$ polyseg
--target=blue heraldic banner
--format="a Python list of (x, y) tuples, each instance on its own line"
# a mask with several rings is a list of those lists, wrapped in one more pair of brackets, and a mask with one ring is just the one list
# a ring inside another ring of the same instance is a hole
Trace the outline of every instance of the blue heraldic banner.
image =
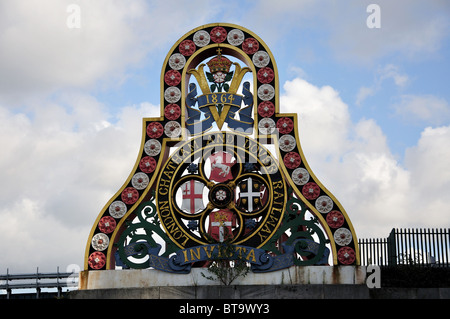
[[(125, 255), (129, 257), (134, 255), (141, 254), (143, 249), (147, 249), (149, 257), (148, 264), (145, 266), (172, 273), (185, 274), (190, 273), (193, 263), (202, 261), (223, 259), (226, 260), (243, 260), (251, 264), (251, 270), (256, 273), (270, 272), (290, 267), (297, 264), (294, 252), (295, 243), (291, 246), (284, 246), (286, 253), (276, 256), (272, 256), (262, 249), (238, 245), (233, 245), (235, 251), (231, 253), (224, 253), (223, 244), (214, 244), (197, 246), (180, 250), (168, 258), (157, 255), (162, 247), (158, 243), (156, 247), (152, 247), (146, 242), (136, 242), (125, 247)], [(312, 253), (317, 252), (319, 245), (312, 240), (302, 239), (302, 241), (306, 241), (309, 246), (304, 250)], [(328, 260), (329, 250), (326, 248), (323, 256), (317, 264), (326, 264)], [(121, 261), (119, 255), (116, 253), (116, 261), (118, 266), (128, 268), (126, 264)]]

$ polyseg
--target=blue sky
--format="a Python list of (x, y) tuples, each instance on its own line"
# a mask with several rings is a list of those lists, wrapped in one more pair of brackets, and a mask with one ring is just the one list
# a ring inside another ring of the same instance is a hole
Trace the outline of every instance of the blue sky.
[[(247, 20), (246, 14), (254, 11), (258, 14), (263, 6), (275, 6), (269, 2), (250, 2), (243, 2), (228, 2), (226, 12), (235, 12), (239, 19), (223, 20), (225, 15), (210, 9), (206, 11), (213, 13), (214, 18), (205, 19), (206, 22), (225, 21), (239, 24), (254, 31), (268, 43), (276, 59), (281, 81), (291, 80), (299, 75), (317, 86), (329, 85), (339, 92), (341, 98), (350, 108), (352, 120), (356, 121), (363, 117), (375, 119), (389, 137), (389, 144), (394, 152), (402, 159), (405, 147), (412, 147), (420, 136), (420, 132), (428, 125), (448, 123), (449, 117), (440, 120), (438, 115), (428, 118), (400, 113), (395, 109), (409, 95), (433, 97), (441, 99), (444, 104), (448, 101), (447, 86), (449, 63), (447, 54), (449, 47), (447, 30), (448, 26), (444, 19), (448, 18), (449, 10), (446, 2), (433, 2), (421, 18), (420, 13), (426, 5), (420, 2), (408, 2), (395, 6), (379, 1), (381, 28), (368, 28), (366, 22), (371, 13), (366, 11), (367, 6), (374, 1), (344, 1), (341, 5), (332, 1), (326, 2), (314, 1), (286, 1), (286, 9), (282, 10), (283, 2), (276, 5), (281, 7), (274, 16), (276, 23), (272, 22), (266, 25), (254, 17)], [(131, 71), (131, 77), (115, 92), (108, 91), (96, 93), (100, 100), (112, 107), (148, 101), (154, 104), (159, 104), (159, 67), (167, 51), (162, 50), (155, 55), (159, 60), (144, 61), (146, 66)], [(435, 37), (429, 40), (427, 32), (416, 36), (425, 38), (403, 45), (392, 43), (395, 37), (414, 37), (424, 23), (430, 23), (431, 16), (431, 22), (436, 21)], [(396, 31), (395, 21), (400, 16), (409, 16), (403, 19), (412, 25), (399, 26)], [(317, 21), (306, 13), (311, 10), (315, 14), (320, 9), (326, 12), (336, 10), (335, 14), (316, 14)], [(360, 29), (356, 38), (349, 32), (346, 36), (347, 24)], [(295, 21), (294, 14), (289, 13), (289, 9), (300, 10), (304, 6), (305, 12), (299, 13), (300, 21)], [(364, 87), (370, 90), (366, 97), (358, 101), (358, 95)], [(351, 15), (345, 12), (346, 6), (352, 6)], [(402, 83), (396, 84), (395, 77), (403, 78)], [(368, 50), (359, 50), (358, 46), (368, 46)], [(370, 50), (370, 44), (374, 40), (377, 44)], [(340, 43), (336, 43), (340, 38), (346, 38)], [(286, 15), (287, 21), (279, 21)], [(387, 43), (383, 43), (383, 37), (387, 38)], [(413, 23), (407, 20), (417, 18)], [(251, 29), (254, 24), (258, 30)], [(169, 42), (165, 48), (171, 48)]]
[[(102, 208), (121, 186), (131, 172), (140, 146), (142, 117), (159, 116), (161, 68), (167, 53), (175, 42), (190, 30), (207, 23), (226, 22), (240, 25), (256, 33), (271, 49), (278, 67), (281, 92), (281, 112), (298, 112), (301, 143), (308, 162), (321, 181), (342, 203), (353, 223), (359, 237), (386, 237), (392, 227), (449, 227), (450, 174), (446, 163), (450, 155), (450, 94), (448, 89), (450, 64), (449, 2), (445, 0), (345, 1), (306, 0), (254, 1), (172, 1), (54, 0), (26, 1), (3, 0), (0, 4), (0, 119), (4, 124), (0, 129), (0, 141), (3, 151), (0, 161), (0, 218), (0, 248), (4, 257), (0, 262), (0, 272), (5, 273), (8, 266), (12, 272), (28, 271), (38, 266), (45, 271), (72, 264), (83, 264), (84, 248), (92, 224)], [(380, 6), (380, 28), (367, 28), (368, 4)], [(80, 8), (80, 28), (70, 28), (66, 23), (72, 12), (67, 10), (73, 3)]]

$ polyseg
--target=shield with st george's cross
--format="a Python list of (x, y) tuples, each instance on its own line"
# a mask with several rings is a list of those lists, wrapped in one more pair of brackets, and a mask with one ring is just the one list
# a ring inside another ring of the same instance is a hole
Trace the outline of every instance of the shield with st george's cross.
[(199, 211), (203, 210), (205, 208), (203, 200), (203, 190), (205, 186), (204, 184), (198, 181), (191, 179), (185, 183), (181, 186), (182, 194), (182, 204), (181, 209), (192, 214), (194, 214)]
[(220, 242), (222, 242), (227, 239), (233, 238), (233, 233), (232, 231), (233, 227), (236, 227), (236, 217), (233, 212), (227, 209), (221, 209), (223, 210), (213, 211), (209, 216), (209, 233), (211, 237)]

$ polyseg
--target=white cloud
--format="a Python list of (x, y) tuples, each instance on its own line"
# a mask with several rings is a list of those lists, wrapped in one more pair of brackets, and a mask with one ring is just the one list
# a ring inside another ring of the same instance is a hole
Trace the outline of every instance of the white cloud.
[(41, 272), (55, 272), (58, 265), (61, 271), (65, 271), (66, 266), (72, 262), (80, 264), (82, 262), (83, 248), (81, 243), (86, 242), (86, 231), (90, 230), (86, 227), (82, 227), (64, 222), (46, 214), (44, 209), (39, 202), (29, 199), (16, 200), (11, 207), (3, 206), (0, 210), (0, 215), (2, 219), (0, 226), (0, 232), (2, 235), (2, 243), (0, 246), (2, 250), (1, 272), (5, 273), (8, 267), (10, 273), (26, 273), (31, 271), (38, 267)]
[[(122, 185), (135, 162), (141, 141), (142, 117), (158, 116), (160, 108), (147, 103), (125, 107), (115, 118), (110, 116), (103, 105), (94, 98), (85, 94), (72, 92), (60, 95), (56, 101), (43, 103), (30, 114), (14, 113), (0, 107), (0, 142), (5, 152), (0, 159), (0, 178), (5, 182), (0, 185), (0, 200), (2, 204), (0, 211), (2, 240), (0, 246), (3, 253), (2, 267), (11, 267), (12, 272), (29, 271), (30, 264), (51, 271), (58, 265), (63, 268), (72, 263), (82, 265), (86, 240), (93, 222), (103, 206)], [(417, 145), (406, 152), (404, 166), (391, 154), (385, 134), (373, 119), (363, 119), (354, 124), (350, 119), (348, 107), (341, 99), (339, 93), (330, 86), (318, 87), (299, 78), (285, 83), (280, 112), (295, 112), (299, 114), (300, 141), (309, 164), (318, 178), (342, 203), (353, 223), (359, 237), (386, 236), (392, 227), (439, 227), (448, 220), (446, 210), (450, 177), (445, 163), (450, 156), (450, 127), (429, 128), (424, 131)], [(17, 243), (18, 248), (12, 247), (11, 243)]]
[[(417, 1), (380, 1), (382, 20), (381, 30), (370, 30), (365, 25), (367, 4), (350, 0), (347, 6), (314, 1), (285, 1), (274, 6), (272, 2), (263, 1), (245, 11), (236, 3), (211, 6), (208, 1), (181, 2), (82, 0), (76, 1), (81, 7), (81, 29), (67, 29), (67, 6), (74, 0), (2, 0), (0, 6), (0, 143), (2, 150), (0, 161), (0, 200), (2, 272), (9, 266), (13, 272), (28, 272), (31, 267), (38, 266), (52, 271), (58, 264), (62, 267), (72, 263), (82, 264), (87, 237), (93, 222), (104, 205), (123, 184), (135, 162), (141, 141), (142, 117), (159, 116), (160, 107), (145, 103), (121, 107), (120, 114), (115, 114), (88, 92), (95, 89), (117, 87), (133, 75), (129, 68), (144, 62), (156, 64), (157, 85), (162, 61), (150, 62), (153, 53), (165, 50), (186, 31), (215, 19), (221, 9), (227, 12), (219, 18), (227, 17), (257, 32), (268, 43), (280, 40), (294, 42), (299, 40), (299, 34), (316, 23), (320, 25), (320, 32), (329, 32), (329, 43), (337, 56), (357, 61), (368, 61), (397, 52), (411, 56), (435, 52), (443, 39), (448, 22), (442, 18), (448, 11), (448, 4), (438, 1), (423, 4)], [(318, 87), (304, 80), (297, 78), (285, 83), (280, 112), (294, 112), (299, 114), (300, 141), (310, 165), (323, 184), (342, 202), (360, 236), (385, 236), (391, 228), (422, 225), (438, 226), (447, 221), (446, 206), (450, 179), (445, 168), (445, 160), (449, 158), (449, 126), (425, 129), (417, 144), (406, 152), (404, 166), (391, 154), (386, 137), (378, 124), (369, 118), (352, 123), (348, 106), (331, 86)], [(437, 121), (439, 113), (448, 119), (448, 102), (429, 96), (404, 95), (397, 107), (398, 114), (411, 114), (431, 125), (447, 123)], [(399, 88), (404, 88), (410, 80), (396, 65), (388, 64), (377, 69), (374, 84), (360, 89), (358, 99), (360, 103), (369, 96), (376, 94), (380, 84), (390, 80)], [(295, 61), (290, 64), (296, 76), (306, 77), (303, 69), (292, 67)], [(274, 26), (267, 29), (267, 20)]]
[(374, 83), (369, 87), (364, 86), (360, 88), (357, 94), (355, 103), (359, 106), (365, 99), (378, 93), (382, 89), (384, 81), (392, 80), (396, 87), (401, 89), (405, 87), (410, 81), (409, 77), (405, 74), (400, 73), (398, 66), (392, 64), (388, 64), (380, 68), (379, 66), (377, 70), (376, 69)]
[(328, 6), (328, 10), (322, 10), (330, 29), (330, 44), (339, 58), (353, 63), (358, 62), (371, 63), (378, 58), (395, 53), (399, 53), (408, 58), (420, 59), (437, 51), (440, 47), (442, 39), (447, 37), (449, 5), (444, 1), (409, 1), (405, 0), (391, 1), (380, 0), (375, 3), (380, 6), (381, 28), (373, 29), (367, 27), (366, 20), (370, 13), (366, 12), (366, 7), (374, 1), (351, 0), (344, 3), (339, 2)]
[[(385, 237), (393, 227), (441, 227), (443, 222), (448, 224), (447, 212), (443, 208), (443, 203), (449, 199), (450, 175), (443, 171), (450, 156), (449, 133), (448, 127), (436, 129), (430, 128), (424, 131), (416, 147), (409, 149), (406, 155), (406, 166), (399, 162), (388, 147), (387, 138), (378, 124), (373, 119), (362, 119), (355, 123), (351, 122), (347, 105), (341, 99), (338, 93), (331, 87), (317, 87), (301, 79), (295, 79), (284, 84), (285, 92), (281, 99), (281, 112), (298, 112), (299, 118), (300, 142), (309, 165), (317, 177), (337, 198), (342, 203), (354, 225), (359, 237)], [(430, 186), (435, 185), (436, 191), (431, 191)], [(429, 218), (428, 211), (433, 211)]]
[(413, 173), (412, 177), (414, 182), (412, 195), (417, 199), (416, 205), (414, 209), (427, 216), (430, 224), (438, 225), (449, 222), (447, 205), (450, 195), (449, 191), (450, 187), (450, 171), (448, 168), (448, 160), (450, 157), (450, 126), (443, 126), (434, 128), (430, 127), (426, 128), (422, 133), (417, 145), (408, 149), (405, 154), (405, 166)]
[(139, 43), (145, 42), (144, 36), (131, 27), (130, 20), (140, 21), (144, 18), (145, 6), (142, 1), (127, 2), (129, 1), (115, 2), (101, 1), (89, 2), (83, 1), (79, 2), (81, 10), (81, 29), (72, 29), (67, 26), (67, 20), (70, 15), (66, 10), (73, 1), (7, 1), (2, 3), (3, 8), (0, 12), (0, 48), (0, 68), (2, 75), (0, 82), (0, 94), (14, 97), (22, 97), (24, 93), (39, 92), (48, 92), (61, 87), (90, 87), (103, 77), (118, 76), (125, 66), (138, 62), (147, 53)]
[(324, 158), (333, 157), (342, 153), (344, 145), (341, 145), (341, 141), (346, 140), (349, 130), (350, 122), (350, 118), (347, 105), (340, 100), (339, 93), (329, 86), (319, 88), (302, 79), (297, 78), (291, 81), (287, 81), (283, 87), (285, 92), (280, 98), (281, 112), (287, 112), (298, 113), (299, 121), (299, 133), (302, 139), (302, 143), (313, 155), (320, 154)]
[[(115, 117), (109, 116), (103, 105), (90, 96), (79, 93), (62, 94), (56, 101), (42, 103), (28, 114), (8, 112), (4, 107), (0, 107), (0, 143), (2, 147), (2, 155), (0, 159), (0, 201), (2, 205), (0, 212), (2, 223), (0, 227), (2, 258), (1, 267), (24, 267), (28, 266), (53, 267), (50, 271), (54, 271), (57, 264), (63, 268), (72, 263), (82, 265), (86, 240), (93, 222), (102, 208), (111, 197), (122, 185), (130, 173), (138, 155), (142, 133), (142, 118), (159, 115), (160, 108), (147, 103), (124, 107), (122, 112)], [(24, 268), (20, 271), (30, 271)]]
[(445, 99), (430, 95), (419, 95), (409, 94), (400, 96), (400, 102), (394, 105), (394, 108), (397, 115), (406, 120), (409, 121), (434, 125), (440, 125), (448, 123), (450, 119), (450, 105)]
[[(103, 0), (90, 1), (52, 0), (44, 1), (22, 0), (6, 0), (0, 2), (0, 135), (2, 150), (0, 158), (0, 217), (3, 223), (0, 227), (2, 259), (0, 265), (2, 274), (8, 266), (12, 272), (27, 272), (36, 265), (54, 272), (56, 265), (83, 264), (85, 244), (95, 218), (106, 203), (117, 191), (129, 175), (138, 155), (142, 134), (142, 117), (160, 116), (160, 107), (147, 103), (124, 106), (118, 114), (111, 114), (111, 109), (99, 102), (90, 92), (117, 88), (129, 77), (130, 67), (141, 65), (149, 53), (155, 53), (171, 44), (187, 30), (202, 24), (216, 8), (196, 0), (186, 7), (184, 2), (113, 1)], [(67, 28), (67, 6), (74, 3), (80, 5), (81, 29)], [(156, 76), (158, 85), (161, 59), (158, 63)], [(196, 19), (185, 19), (197, 12)], [(205, 8), (200, 14), (197, 7)]]
[[(126, 0), (120, 1), (98, 0), (94, 1), (50, 0), (45, 1), (27, 0), (4, 0), (0, 5), (0, 100), (6, 101), (9, 105), (20, 105), (32, 94), (44, 97), (59, 89), (76, 88), (91, 90), (97, 87), (116, 87), (129, 78), (129, 68), (141, 66), (149, 54), (173, 44), (173, 40), (181, 36), (183, 32), (202, 24), (215, 12), (213, 6), (208, 6), (206, 1), (193, 1), (187, 6), (182, 1), (162, 2), (149, 2), (142, 0)], [(80, 28), (68, 28), (67, 21), (73, 12), (67, 12), (67, 6), (77, 3), (80, 9)], [(158, 80), (161, 60), (157, 66)], [(196, 16), (194, 20), (185, 17)], [(203, 9), (200, 13), (198, 7)]]
[(389, 64), (378, 70), (379, 77), (378, 81), (381, 82), (388, 79), (392, 79), (394, 82), (396, 86), (403, 87), (407, 85), (409, 81), (409, 77), (405, 74), (401, 74), (398, 67), (392, 64)]
[[(303, 43), (311, 33), (320, 32), (320, 48), (327, 42), (328, 46), (339, 60), (352, 63), (371, 64), (378, 59), (394, 54), (401, 54), (402, 58), (415, 59), (421, 59), (432, 56), (441, 46), (442, 40), (448, 36), (448, 16), (450, 9), (446, 1), (438, 0), (424, 2), (420, 0), (380, 0), (376, 1), (368, 0), (327, 1), (295, 0), (283, 0), (275, 5), (270, 1), (260, 1), (251, 11), (255, 13), (245, 19), (256, 30), (261, 30), (261, 36), (271, 41), (271, 45), (280, 41), (299, 41), (303, 54), (312, 47), (309, 43)], [(381, 28), (369, 28), (366, 23), (368, 18), (371, 13), (366, 11), (368, 6), (375, 3), (380, 7)], [(266, 28), (269, 20), (272, 27)], [(312, 56), (318, 55), (318, 52), (307, 55)], [(302, 53), (294, 52), (297, 57)]]
[(358, 91), (356, 98), (356, 105), (360, 106), (362, 102), (367, 98), (374, 95), (376, 90), (372, 87), (361, 87)]

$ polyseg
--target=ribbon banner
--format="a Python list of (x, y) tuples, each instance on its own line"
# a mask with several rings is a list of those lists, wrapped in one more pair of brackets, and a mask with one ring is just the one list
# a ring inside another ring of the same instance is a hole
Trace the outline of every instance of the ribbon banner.
[[(163, 271), (172, 273), (185, 274), (190, 273), (191, 268), (193, 263), (210, 260), (242, 260), (250, 263), (252, 271), (256, 273), (270, 272), (290, 267), (296, 264), (297, 259), (294, 256), (294, 247), (285, 247), (287, 252), (281, 255), (275, 256), (268, 254), (265, 250), (246, 246), (234, 245), (231, 251), (227, 250), (222, 244), (214, 244), (197, 246), (180, 250), (169, 258), (158, 256), (161, 246), (151, 247), (147, 242), (136, 242), (125, 247), (125, 253), (126, 257), (132, 257), (133, 255), (142, 254), (146, 247), (149, 258), (145, 264), (146, 268), (151, 267)], [(122, 266), (126, 265), (120, 259), (118, 255), (116, 255), (117, 264)], [(324, 254), (322, 261), (328, 259), (328, 253)], [(307, 245), (316, 248), (312, 242)]]
[(241, 95), (234, 94), (230, 93), (209, 93), (197, 97), (197, 100), (199, 108), (201, 108), (207, 106), (215, 105), (219, 103), (224, 104), (228, 104), (237, 108), (240, 108), (242, 101), (243, 96)]
[[(193, 82), (189, 86), (189, 92), (186, 99), (188, 117), (186, 121), (187, 127), (191, 135), (200, 134), (210, 129), (215, 121), (217, 122), (219, 118), (215, 118), (211, 108), (217, 108), (217, 105), (230, 106), (226, 112), (223, 106), (222, 112), (227, 114), (220, 114), (220, 118), (224, 117), (224, 122), (226, 122), (231, 129), (251, 134), (254, 122), (252, 117), (253, 103), (253, 96), (249, 89), (250, 82), (243, 83), (242, 95), (224, 92), (214, 93), (208, 93), (197, 97), (197, 87)], [(241, 109), (242, 101), (247, 106)], [(204, 119), (200, 120), (202, 112), (204, 113)], [(239, 120), (235, 118), (237, 112), (239, 115)], [(198, 102), (198, 109), (193, 108)]]

